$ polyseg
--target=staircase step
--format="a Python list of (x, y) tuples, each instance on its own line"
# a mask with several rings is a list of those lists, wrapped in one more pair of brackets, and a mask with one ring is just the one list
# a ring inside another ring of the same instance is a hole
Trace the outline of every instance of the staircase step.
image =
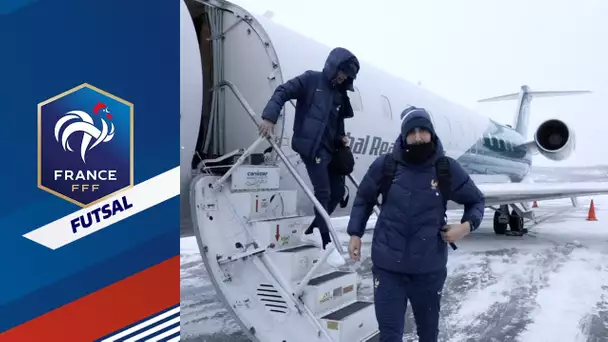
[(222, 265), (236, 261), (265, 252), (266, 248), (252, 248), (247, 251), (238, 253), (230, 256), (223, 256), (217, 259), (218, 265)]
[(297, 190), (264, 190), (266, 191), (246, 192), (234, 192), (230, 193), (230, 201), (234, 209), (239, 216), (244, 218), (249, 221), (262, 220), (268, 220), (287, 217), (297, 216)]
[(357, 287), (358, 274), (355, 272), (334, 271), (314, 278), (309, 281), (305, 289), (303, 297), (304, 302), (317, 317), (319, 314), (329, 312), (350, 302), (356, 301), (357, 297), (356, 285)]
[(266, 217), (256, 219), (252, 219), (247, 222), (251, 224), (261, 222), (268, 222), (287, 219), (306, 218), (314, 219), (314, 217), (310, 216), (294, 214), (295, 215), (289, 215), (276, 217), (272, 217), (268, 218)]
[(380, 333), (378, 332), (372, 336), (364, 341), (365, 342), (380, 342)]
[(300, 238), (303, 230), (311, 223), (314, 218), (310, 216), (295, 216), (291, 217), (276, 219), (258, 220), (251, 223), (251, 231), (254, 235), (257, 242), (262, 246), (267, 246), (272, 249), (273, 248), (277, 250), (281, 249), (297, 247), (303, 244)]
[[(270, 258), (274, 261), (278, 269), (284, 273), (285, 279), (287, 281), (295, 283), (305, 277), (312, 267), (319, 259), (321, 252), (320, 248), (310, 245), (300, 245), (298, 246), (277, 250), (276, 250), (269, 254)], [(326, 263), (318, 270), (317, 275), (318, 275), (334, 271), (334, 269)], [(272, 251), (272, 249), (267, 249), (267, 251)]]
[(339, 342), (364, 341), (374, 335), (378, 331), (378, 327), (373, 302), (357, 301), (349, 305), (339, 309), (322, 317), (321, 320), (334, 341)]
[(280, 185), (280, 167), (273, 165), (253, 165), (243, 164), (236, 167), (230, 178), (231, 188), (232, 192), (239, 191), (273, 190), (279, 189)]
[(309, 281), (307, 285), (314, 286), (321, 285), (330, 281), (337, 278), (344, 276), (344, 275), (353, 274), (353, 272), (339, 271), (335, 271), (324, 275), (313, 278)]

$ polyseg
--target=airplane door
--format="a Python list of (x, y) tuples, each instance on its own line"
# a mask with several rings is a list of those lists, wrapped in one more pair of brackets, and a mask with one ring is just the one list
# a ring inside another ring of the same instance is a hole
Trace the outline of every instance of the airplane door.
[(463, 128), (462, 122), (459, 120), (453, 120), (451, 123), (451, 133), (453, 143), (452, 148), (459, 151), (458, 153), (462, 152), (464, 148), (465, 138), (464, 136), (465, 132)]
[(453, 134), (451, 124), (447, 117), (441, 114), (437, 114), (429, 113), (431, 115), (431, 119), (434, 127), (444, 146), (444, 149), (448, 150), (453, 148), (452, 137)]
[(382, 95), (381, 94), (382, 102), (382, 110), (383, 116), (389, 119), (392, 119), (392, 110), (391, 105), (389, 100), (386, 96)]

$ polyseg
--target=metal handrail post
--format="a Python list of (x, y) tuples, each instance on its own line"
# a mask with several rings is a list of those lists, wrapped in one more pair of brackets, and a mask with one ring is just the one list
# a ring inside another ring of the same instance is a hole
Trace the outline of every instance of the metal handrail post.
[[(295, 168), (274, 140), (274, 135), (267, 136), (269, 142), (275, 150), (283, 162), (287, 167), (289, 171), (306, 194), (313, 203), (318, 212), (319, 212), (326, 223), (332, 238), (332, 242), (340, 254), (344, 254), (344, 250), (341, 245), (337, 234), (331, 222), (331, 218), (325, 209), (316, 198), (313, 193), (306, 185), (304, 181), (297, 172)], [(256, 119), (257, 115), (234, 84), (228, 80), (224, 80), (218, 84), (216, 88), (227, 87), (231, 90), (255, 124), (259, 127), (259, 125)]]
[(260, 137), (246, 150), (224, 175), (219, 179), (213, 183), (212, 188), (217, 190), (232, 174), (236, 169), (239, 166), (243, 163), (264, 139), (263, 137)]
[(300, 298), (304, 290), (308, 283), (312, 278), (320, 267), (326, 262), (330, 255), (334, 250), (335, 246), (328, 246), (321, 256), (321, 257), (313, 266), (298, 285), (295, 290), (294, 295), (296, 298)]
[(320, 213), (327, 225), (333, 241), (335, 246), (339, 253), (345, 253), (341, 245), (337, 234), (334, 228), (329, 215), (325, 209), (321, 204), (316, 198), (311, 190), (307, 187), (305, 182), (300, 176), (297, 172), (295, 168), (284, 153), (278, 146), (270, 136), (268, 139), (273, 146), (277, 151), (278, 155), (287, 167), (292, 175), (296, 180), (313, 203), (318, 212)]

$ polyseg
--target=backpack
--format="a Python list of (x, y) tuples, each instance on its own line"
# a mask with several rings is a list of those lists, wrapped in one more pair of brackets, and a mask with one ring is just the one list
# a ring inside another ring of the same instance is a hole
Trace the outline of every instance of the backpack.
[[(447, 201), (449, 200), (451, 193), (451, 174), (449, 157), (445, 156), (441, 156), (436, 160), (435, 167), (439, 189), (443, 199), (444, 209), (447, 209)], [(397, 163), (391, 154), (387, 154), (384, 161), (383, 168), (383, 173), (379, 183), (380, 190), (378, 194), (382, 194), (382, 203), (378, 203), (379, 206), (386, 204), (387, 196), (393, 181), (397, 168)], [(447, 214), (446, 219), (447, 221)]]
[(341, 145), (337, 148), (332, 157), (329, 167), (336, 173), (341, 176), (346, 176), (352, 173), (354, 169), (355, 162), (353, 154), (348, 146)]

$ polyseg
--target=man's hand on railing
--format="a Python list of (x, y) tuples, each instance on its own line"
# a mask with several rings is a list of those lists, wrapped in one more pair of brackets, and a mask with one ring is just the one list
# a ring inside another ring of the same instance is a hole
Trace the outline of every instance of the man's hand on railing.
[(263, 120), (259, 127), (259, 132), (261, 136), (268, 137), (272, 132), (275, 124), (268, 120)]
[(350, 257), (353, 260), (358, 261), (360, 260), (361, 242), (361, 238), (357, 236), (351, 236), (349, 243), (348, 249)]

